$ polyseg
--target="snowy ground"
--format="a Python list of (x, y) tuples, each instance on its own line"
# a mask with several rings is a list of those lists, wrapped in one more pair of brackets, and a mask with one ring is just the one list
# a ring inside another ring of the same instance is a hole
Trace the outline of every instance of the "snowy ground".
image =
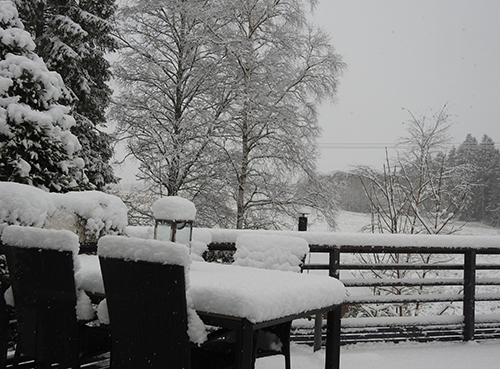
[[(342, 347), (341, 354), (341, 369), (348, 369), (474, 369), (485, 369), (498, 368), (500, 361), (500, 340), (493, 340), (489, 341), (461, 343), (434, 343), (418, 344), (414, 343), (398, 344), (364, 344)], [(324, 369), (324, 350), (313, 353), (311, 348), (307, 346), (292, 345), (292, 368), (297, 369)], [(258, 359), (256, 363), (256, 369), (274, 369), (284, 367), (283, 356), (274, 356), (266, 358)]]
[[(341, 211), (338, 216), (337, 221), (337, 227), (336, 232), (360, 232), (362, 228), (370, 223), (370, 215), (368, 214)], [(453, 227), (458, 228), (462, 226), (464, 227), (455, 234), (464, 235), (476, 235), (487, 236), (500, 235), (500, 229), (491, 227), (477, 222), (472, 222), (464, 225), (462, 222), (455, 222)], [(319, 222), (315, 223), (310, 225), (310, 229), (314, 231), (325, 231), (327, 230), (325, 225)]]

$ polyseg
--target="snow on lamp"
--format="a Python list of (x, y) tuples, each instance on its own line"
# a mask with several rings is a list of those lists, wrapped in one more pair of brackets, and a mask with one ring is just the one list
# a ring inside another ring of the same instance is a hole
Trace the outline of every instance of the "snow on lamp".
[(168, 196), (156, 200), (153, 204), (153, 212), (155, 219), (154, 239), (165, 241), (170, 241), (189, 245), (192, 238), (192, 225), (196, 215), (196, 209), (194, 204), (190, 201), (181, 197), (175, 196)]

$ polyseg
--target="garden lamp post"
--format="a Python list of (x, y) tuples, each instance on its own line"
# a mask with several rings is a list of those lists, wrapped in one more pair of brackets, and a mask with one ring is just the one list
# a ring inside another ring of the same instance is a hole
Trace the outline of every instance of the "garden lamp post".
[(302, 209), (299, 211), (298, 226), (298, 231), (307, 231), (308, 220), (307, 216), (309, 213), (310, 212), (306, 209)]
[(193, 223), (196, 213), (196, 209), (193, 203), (183, 198), (176, 196), (170, 196), (157, 199), (153, 205), (153, 211), (155, 219), (154, 237), (156, 240), (176, 242), (189, 245), (192, 238), (192, 233)]

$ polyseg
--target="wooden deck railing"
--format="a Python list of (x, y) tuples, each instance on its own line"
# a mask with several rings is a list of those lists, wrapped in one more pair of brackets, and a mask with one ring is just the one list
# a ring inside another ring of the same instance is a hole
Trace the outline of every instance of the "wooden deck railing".
[[(348, 289), (348, 296), (344, 303), (345, 307), (373, 306), (400, 307), (398, 316), (350, 317), (342, 317), (342, 342), (347, 343), (377, 340), (417, 340), (421, 341), (440, 340), (472, 340), (476, 338), (500, 338), (500, 303), (494, 313), (477, 313), (478, 304), (500, 301), (500, 237), (468, 236), (427, 236), (356, 234), (316, 234), (312, 232), (284, 232), (307, 238), (310, 243), (311, 262), (307, 259), (303, 267), (304, 273), (321, 271), (341, 280)], [(233, 233), (218, 233), (208, 248), (212, 251), (228, 251), (235, 250)], [(421, 306), (446, 302), (446, 314), (430, 315)], [(313, 333), (303, 333), (298, 328), (297, 339), (311, 342)], [(402, 309), (409, 304), (415, 304), (409, 315), (403, 314)], [(343, 270), (352, 272), (348, 278), (340, 277)], [(383, 273), (392, 273), (391, 278), (381, 278)], [(387, 259), (405, 261), (385, 263)], [(481, 291), (485, 286), (494, 291)], [(320, 240), (321, 244), (313, 242)]]

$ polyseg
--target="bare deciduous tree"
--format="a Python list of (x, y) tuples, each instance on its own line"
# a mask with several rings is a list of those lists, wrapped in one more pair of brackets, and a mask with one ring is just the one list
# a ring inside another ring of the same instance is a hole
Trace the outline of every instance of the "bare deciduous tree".
[[(337, 79), (345, 65), (335, 53), (327, 35), (308, 23), (305, 6), (316, 1), (296, 0), (234, 0), (157, 1), (135, 0), (121, 9), (120, 39), (124, 46), (114, 69), (122, 90), (112, 111), (129, 151), (139, 162), (139, 178), (148, 179), (152, 185), (150, 190), (160, 194), (173, 195), (180, 194), (191, 198), (197, 206), (204, 225), (243, 228), (276, 228), (288, 223), (286, 219), (299, 207), (311, 203), (312, 196), (297, 195), (300, 184), (306, 182), (313, 183), (320, 190), (315, 165), (317, 154), (315, 141), (319, 133), (315, 109), (322, 100), (334, 97), (338, 84)], [(333, 224), (334, 197), (326, 197), (324, 217)]]
[(230, 80), (234, 81), (237, 95), (230, 108), (231, 121), (226, 134), (220, 142), (220, 149), (224, 153), (232, 196), (236, 205), (236, 228), (252, 228), (272, 224), (272, 219), (277, 220), (272, 209), (289, 209), (300, 205), (300, 201), (290, 196), (300, 181), (315, 181), (315, 162), (317, 155), (315, 141), (320, 131), (317, 123), (316, 110), (318, 103), (325, 99), (334, 97), (338, 86), (338, 77), (344, 66), (332, 47), (328, 36), (308, 22), (306, 12), (306, 1), (300, 0), (273, 1), (269, 0), (239, 0), (235, 1), (222, 1), (226, 25), (218, 35), (220, 42), (225, 45), (231, 62), (226, 71)]
[(151, 185), (149, 190), (160, 195), (176, 195), (182, 190), (189, 194), (204, 190), (200, 186), (200, 178), (210, 177), (214, 171), (214, 158), (211, 154), (214, 136), (222, 129), (222, 114), (231, 97), (231, 92), (219, 75), (218, 70), (225, 54), (209, 41), (207, 26), (215, 27), (209, 2), (203, 1), (152, 1), (138, 0), (120, 9), (119, 38), (122, 44), (119, 60), (114, 64), (114, 72), (120, 86), (120, 92), (111, 114), (117, 122), (121, 138), (127, 142), (127, 149), (139, 162), (138, 178), (147, 180)]
[[(371, 231), (376, 233), (449, 234), (457, 230), (452, 222), (458, 218), (472, 186), (467, 166), (449, 166), (445, 146), (449, 139), (448, 132), (450, 126), (449, 117), (445, 105), (438, 113), (429, 118), (425, 116), (418, 117), (411, 113), (408, 123), (408, 135), (400, 140), (406, 150), (401, 152), (394, 165), (386, 154), (386, 164), (382, 173), (367, 167), (360, 167), (357, 171), (371, 205), (372, 213)], [(433, 254), (402, 254), (396, 253), (383, 255), (360, 255), (361, 260), (368, 263), (415, 263), (428, 264), (438, 261)], [(412, 277), (425, 278), (431, 275), (429, 271), (386, 270), (382, 271), (371, 271), (373, 278), (407, 278)], [(384, 314), (407, 315), (405, 314), (417, 315), (421, 306), (417, 304), (402, 304), (393, 311), (384, 310)], [(402, 294), (415, 287), (396, 287), (374, 290), (378, 294)], [(380, 314), (382, 310), (372, 310), (368, 314)], [(424, 292), (422, 286), (418, 292)], [(448, 307), (441, 309), (445, 311)]]

